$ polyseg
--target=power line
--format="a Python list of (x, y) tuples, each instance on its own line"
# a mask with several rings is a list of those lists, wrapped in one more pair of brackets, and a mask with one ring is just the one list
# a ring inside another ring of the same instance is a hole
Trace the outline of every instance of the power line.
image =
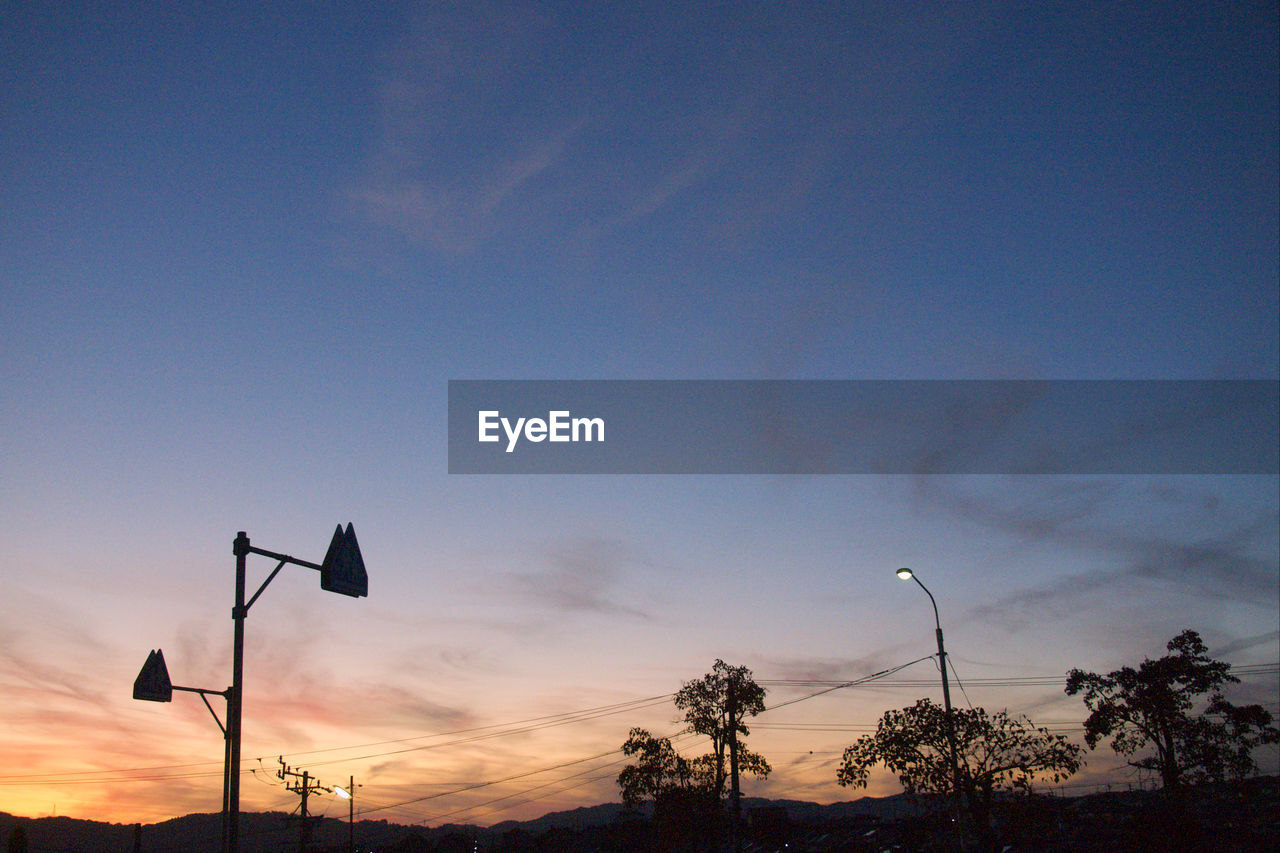
[[(643, 709), (665, 703), (674, 693), (659, 697), (646, 699), (618, 706), (607, 706), (608, 710), (594, 709), (569, 715), (558, 715), (548, 718), (537, 718), (545, 721), (530, 725), (479, 734), (442, 743), (426, 744), (381, 752), (331, 759), (324, 761), (312, 761), (307, 763), (315, 766), (356, 761), (458, 745), (542, 730)], [(480, 727), (477, 731), (493, 727)], [(314, 753), (298, 753), (297, 755), (306, 755)], [(336, 748), (323, 751), (333, 752)]]
[(949, 656), (947, 662), (955, 679), (956, 683), (960, 688), (961, 692), (964, 697), (966, 702), (971, 710), (975, 707), (969, 697), (962, 681), (954, 666), (953, 659)]
[[(360, 814), (390, 809), (436, 799), (536, 775), (545, 772), (610, 756), (616, 754), (621, 749), (615, 749), (608, 752), (519, 774), (502, 779), (461, 787), (451, 791), (438, 792), (402, 802), (364, 810)], [(930, 660), (933, 656), (927, 656), (856, 679), (843, 682), (833, 683), (828, 682), (830, 686), (801, 697), (786, 701), (765, 709), (764, 713), (811, 699), (839, 690), (879, 680), (925, 660)], [(517, 793), (500, 798), (494, 802), (521, 795)], [(536, 790), (551, 782), (525, 790)], [(441, 816), (448, 816), (457, 812), (451, 812)], [(438, 815), (427, 819), (438, 819)], [(459, 810), (466, 811), (473, 807)]]
[[(839, 690), (875, 681), (923, 661), (932, 659), (932, 656), (926, 656), (858, 679), (842, 682), (815, 682), (813, 683), (830, 684), (831, 686), (807, 695), (771, 706), (765, 709), (764, 713), (804, 701)], [(760, 681), (756, 683), (764, 686), (767, 682)]]
[[(529, 718), (509, 723), (480, 726), (422, 735), (284, 754), (293, 758), (460, 735), (472, 736), (436, 743), (309, 763), (319, 765), (363, 760), (408, 752), (448, 747), (583, 722), (655, 706), (669, 700), (674, 694), (669, 693), (575, 711)], [(0, 786), (33, 785), (114, 784), (124, 782), (152, 782), (215, 777), (221, 774), (220, 770), (198, 771), (200, 767), (219, 768), (222, 762), (198, 762), (129, 768), (113, 768), (0, 776)], [(934, 659), (932, 655), (852, 681), (808, 679), (759, 679), (758, 685), (775, 687), (824, 687), (818, 691), (769, 707), (767, 712), (846, 688), (875, 681), (881, 687), (931, 687), (933, 680), (891, 679), (886, 677), (921, 661)], [(1037, 676), (1033, 675), (968, 679), (970, 685), (989, 687), (1044, 687), (1065, 685), (1065, 676)], [(1232, 667), (1231, 674), (1242, 680), (1280, 673), (1280, 664), (1252, 664)], [(193, 772), (165, 773), (161, 771), (189, 769)]]
[[(824, 689), (766, 708), (764, 713), (801, 702), (839, 690), (874, 682), (880, 685), (907, 686), (933, 686), (933, 680), (914, 681), (910, 680), (886, 681), (887, 677), (913, 665), (936, 657), (929, 655), (858, 679), (843, 681), (813, 680), (758, 680), (759, 685), (809, 686), (826, 685)], [(434, 794), (397, 804), (380, 807), (371, 811), (393, 808), (475, 790), (606, 757), (621, 750), (613, 751), (500, 779)], [(515, 798), (599, 770), (594, 768), (534, 786), (481, 803), (431, 815), (422, 820), (438, 820)], [(1065, 684), (1065, 676), (1025, 676), (1014, 678), (972, 679), (969, 683), (980, 683), (986, 686), (1056, 686)], [(823, 726), (819, 724), (786, 724), (752, 723), (756, 729), (845, 732), (852, 733), (875, 731), (875, 726)], [(1242, 675), (1264, 674), (1270, 672), (1280, 672), (1280, 665), (1257, 665), (1240, 668)], [(1072, 721), (1050, 726), (1052, 731), (1063, 733), (1080, 733), (1084, 727)], [(608, 778), (599, 775), (564, 790)], [(521, 805), (541, 798), (534, 798), (511, 806)], [(604, 766), (614, 766), (626, 759), (621, 759)]]
[[(308, 763), (318, 765), (355, 761), (395, 754), (445, 747), (536, 731), (647, 708), (668, 701), (675, 694), (666, 694), (575, 711), (530, 718), (510, 723), (474, 727), (427, 735), (295, 753), (282, 753), (290, 758), (374, 746), (477, 732), (484, 733), (441, 743), (425, 744), (403, 749)], [(38, 784), (57, 785), (114, 783), (132, 781), (165, 781), (178, 779), (220, 776), (221, 770), (175, 774), (133, 775), (116, 777), (104, 775), (115, 773), (127, 774), (142, 773), (158, 770), (221, 766), (221, 762), (202, 762), (187, 764), (165, 765), (143, 768), (76, 771), (64, 771), (59, 773), (27, 774), (0, 777), (0, 786)]]
[[(422, 821), (436, 820), (510, 799), (591, 773), (595, 773), (603, 767), (612, 767), (627, 761), (625, 756), (600, 767), (591, 768), (556, 779), (507, 795), (448, 812), (422, 817)], [(685, 730), (666, 736), (672, 742), (691, 738), (703, 740), (701, 735)], [(597, 776), (560, 790), (568, 790), (608, 778), (614, 774), (610, 771), (607, 775)], [(558, 791), (552, 791), (539, 797), (533, 798), (495, 811), (500, 811), (550, 796)], [(540, 772), (546, 772), (553, 768), (546, 768), (527, 775), (535, 775)], [(621, 751), (619, 749), (603, 755), (611, 755)], [(489, 784), (498, 784), (501, 782), (494, 782)], [(484, 787), (484, 785), (477, 785), (476, 787)]]

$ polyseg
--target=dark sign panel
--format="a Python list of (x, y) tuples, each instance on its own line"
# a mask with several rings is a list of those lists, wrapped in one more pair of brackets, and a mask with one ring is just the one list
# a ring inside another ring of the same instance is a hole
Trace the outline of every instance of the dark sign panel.
[(165, 702), (171, 701), (172, 687), (166, 664), (161, 650), (152, 650), (135, 681), (133, 689), (133, 699), (138, 700)]
[(355, 597), (367, 596), (367, 575), (352, 523), (348, 523), (345, 531), (338, 525), (321, 567), (321, 588), (325, 590)]

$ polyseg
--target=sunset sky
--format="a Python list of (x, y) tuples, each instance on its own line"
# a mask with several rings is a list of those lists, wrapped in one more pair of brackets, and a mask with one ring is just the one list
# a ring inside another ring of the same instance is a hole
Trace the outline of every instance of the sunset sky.
[[(831, 802), (861, 795), (834, 784), (839, 753), (888, 710), (941, 694), (936, 667), (925, 659), (878, 682), (805, 697), (933, 654), (933, 613), (925, 594), (893, 573), (910, 565), (936, 597), (963, 704), (1008, 709), (1079, 740), (1084, 706), (1061, 691), (1069, 667), (1104, 670), (1158, 655), (1186, 627), (1246, 674), (1232, 698), (1280, 708), (1280, 477), (1244, 476), (478, 476), (447, 473), (449, 379), (1280, 379), (1280, 31), (1276, 3), (804, 3), (592, 4), (546, 3), (63, 3), (7, 3), (0, 12), (0, 504), (7, 534), (0, 598), (0, 812), (134, 822), (219, 810), (223, 747), (219, 730), (195, 694), (164, 705), (131, 700), (132, 682), (150, 649), (162, 648), (175, 684), (221, 690), (230, 684), (235, 539), (319, 562), (337, 523), (354, 522), (370, 577), (367, 600), (321, 592), (315, 572), (289, 566), (268, 587), (247, 618), (242, 808), (292, 810), (299, 802), (274, 776), (279, 756), (331, 786), (356, 777), (358, 813), (402, 823), (488, 823), (613, 800), (628, 729), (680, 730), (669, 695), (722, 660), (751, 668), (777, 708), (756, 719), (749, 742), (776, 770), (747, 794)], [(1134, 778), (1103, 748), (1072, 784), (1126, 784)], [(259, 556), (248, 564), (251, 591), (275, 565)], [(325, 797), (314, 810), (345, 817), (346, 805)], [(1270, 773), (1280, 769), (1276, 748), (1258, 756)], [(882, 776), (868, 793), (899, 790)]]

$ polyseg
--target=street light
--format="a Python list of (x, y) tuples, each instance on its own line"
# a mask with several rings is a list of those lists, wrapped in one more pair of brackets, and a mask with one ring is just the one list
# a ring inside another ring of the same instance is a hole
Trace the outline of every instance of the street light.
[(356, 787), (353, 776), (349, 778), (349, 786), (345, 789), (335, 784), (333, 791), (339, 798), (348, 800), (349, 808), (349, 840), (348, 847), (349, 853), (354, 853), (355, 849), (354, 840), (354, 795)]
[(900, 580), (914, 580), (928, 596), (932, 604), (935, 616), (936, 636), (942, 684), (946, 725), (946, 733), (949, 747), (953, 792), (956, 806), (958, 809), (961, 795), (961, 781), (957, 748), (947, 672), (947, 663), (943, 635), (936, 602), (932, 594), (914, 574), (910, 568), (902, 567), (895, 572)]
[(171, 702), (173, 690), (198, 693), (208, 709), (222, 733), (224, 741), (224, 772), (222, 802), (222, 843), (225, 849), (228, 827), (227, 805), (229, 788), (229, 767), (230, 741), (227, 729), (207, 699), (207, 695), (218, 695), (229, 701), (230, 689), (219, 691), (210, 689), (187, 687), (172, 684), (162, 651), (158, 649), (150, 652), (134, 683), (133, 696), (135, 700), (162, 702)]
[[(239, 778), (243, 684), (244, 623), (248, 610), (287, 562), (320, 571), (322, 589), (355, 597), (367, 596), (367, 575), (352, 524), (348, 523), (345, 531), (338, 524), (322, 565), (250, 546), (246, 533), (240, 530), (233, 544), (233, 553), (236, 557), (235, 603), (232, 613), (234, 625), (233, 660), (233, 683), (228, 701), (228, 736), (231, 744), (229, 758), (228, 853), (238, 853)], [(280, 561), (276, 567), (249, 600), (245, 600), (245, 564), (248, 554), (256, 554)]]
[[(227, 703), (227, 722), (223, 728), (225, 741), (223, 813), (223, 845), (225, 853), (238, 853), (239, 779), (242, 721), (244, 634), (244, 621), (250, 608), (286, 563), (320, 571), (321, 589), (354, 597), (367, 596), (367, 574), (352, 524), (348, 523), (345, 530), (338, 524), (322, 564), (318, 564), (251, 546), (248, 536), (241, 530), (232, 544), (236, 560), (235, 596), (232, 616), (234, 625), (233, 644), (233, 679), (231, 687), (223, 692), (171, 686), (161, 653), (153, 652), (135, 683), (135, 698), (168, 702), (172, 689), (224, 696)], [(253, 595), (246, 600), (246, 559), (251, 553), (277, 560), (278, 564)]]

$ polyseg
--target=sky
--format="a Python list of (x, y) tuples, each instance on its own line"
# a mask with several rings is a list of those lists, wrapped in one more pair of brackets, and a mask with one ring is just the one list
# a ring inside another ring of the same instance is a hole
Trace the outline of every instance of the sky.
[[(164, 705), (131, 700), (131, 684), (151, 648), (163, 649), (174, 684), (218, 690), (230, 684), (235, 533), (261, 548), (319, 562), (337, 523), (354, 522), (370, 577), (367, 599), (323, 593), (309, 569), (286, 567), (246, 619), (243, 808), (293, 810), (299, 802), (274, 775), (280, 757), (331, 786), (356, 778), (358, 815), (407, 823), (494, 822), (617, 799), (620, 747), (633, 725), (672, 735), (682, 728), (669, 696), (721, 660), (750, 668), (769, 694), (748, 742), (775, 770), (743, 787), (751, 795), (833, 802), (862, 795), (834, 784), (840, 752), (888, 710), (940, 697), (930, 602), (893, 572), (910, 565), (937, 600), (960, 704), (1006, 709), (1079, 740), (1085, 707), (1061, 691), (1068, 668), (1104, 671), (1159, 655), (1187, 627), (1245, 674), (1232, 696), (1280, 711), (1280, 482), (1275, 475), (847, 476), (449, 475), (448, 381), (463, 379), (1280, 379), (1280, 68), (1276, 3), (807, 3), (595, 4), (537, 3), (33, 3), (0, 6), (0, 507), (8, 532), (0, 599), (0, 811), (134, 823), (220, 808), (222, 734), (194, 693)], [(1136, 781), (1106, 748), (1090, 753), (1072, 791)], [(811, 694), (916, 661), (876, 683)], [(274, 566), (258, 556), (248, 563), (251, 590)], [(895, 793), (895, 779), (877, 775), (866, 794)], [(346, 804), (325, 797), (314, 810), (345, 817)]]

